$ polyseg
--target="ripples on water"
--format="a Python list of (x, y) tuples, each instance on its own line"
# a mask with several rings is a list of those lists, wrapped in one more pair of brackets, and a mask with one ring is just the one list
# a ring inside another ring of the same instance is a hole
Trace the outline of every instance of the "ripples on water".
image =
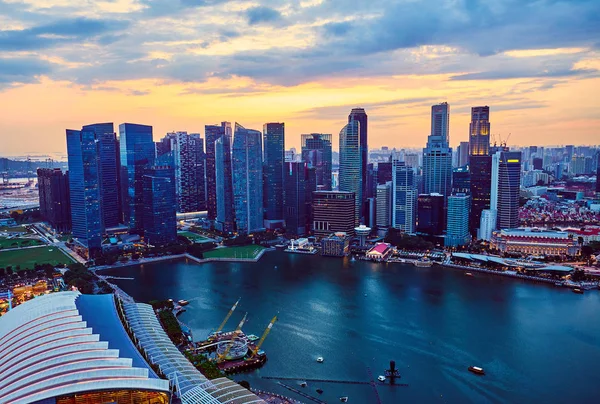
[[(181, 319), (192, 328), (197, 339), (204, 337), (219, 325), (234, 302), (241, 296), (241, 303), (225, 329), (233, 329), (246, 311), (250, 314), (244, 331), (260, 336), (272, 317), (279, 311), (279, 319), (263, 346), (269, 356), (267, 364), (259, 371), (234, 377), (238, 380), (247, 379), (253, 386), (287, 395), (294, 395), (261, 375), (367, 381), (367, 365), (376, 377), (386, 369), (390, 360), (395, 359), (402, 376), (400, 383), (408, 383), (409, 387), (377, 386), (383, 403), (420, 402), (581, 402), (585, 403), (600, 402), (595, 381), (600, 370), (600, 300), (598, 291), (576, 296), (567, 289), (484, 275), (465, 277), (461, 272), (438, 268), (417, 268), (400, 264), (380, 264), (277, 252), (267, 254), (257, 263), (246, 264), (166, 262), (113, 270), (108, 273), (136, 277), (135, 281), (115, 281), (126, 291), (140, 301), (171, 298), (191, 301)], [(371, 386), (310, 383), (304, 391), (317, 397), (315, 390), (318, 386), (325, 391), (319, 398), (330, 403), (338, 402), (339, 395), (349, 395), (351, 403), (372, 403), (375, 399)], [(481, 378), (466, 371), (469, 365), (483, 366), (487, 374)], [(315, 363), (318, 356), (325, 357), (325, 364)]]

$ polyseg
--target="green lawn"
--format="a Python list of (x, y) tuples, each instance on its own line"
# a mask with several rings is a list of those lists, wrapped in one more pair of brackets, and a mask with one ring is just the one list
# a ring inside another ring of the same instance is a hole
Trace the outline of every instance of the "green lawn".
[(12, 227), (0, 226), (0, 232), (13, 232), (26, 233), (29, 231), (23, 226), (16, 226)]
[(13, 270), (19, 265), (21, 269), (33, 269), (36, 263), (40, 264), (49, 263), (53, 265), (64, 264), (69, 264), (74, 262), (56, 247), (39, 247), (37, 248), (33, 248), (10, 251), (0, 251), (0, 267), (5, 268), (8, 266), (12, 266)]
[(178, 235), (183, 236), (187, 238), (191, 241), (195, 243), (201, 243), (214, 241), (211, 239), (193, 232), (185, 231), (181, 231), (183, 232), (178, 232)]
[[(19, 238), (17, 237), (10, 239), (4, 237), (0, 237), (0, 247), (4, 249), (23, 247), (29, 246), (40, 245), (44, 243), (37, 239), (33, 239)], [(16, 243), (16, 245), (12, 244)]]
[(220, 248), (203, 253), (205, 258), (256, 258), (261, 251), (265, 249), (264, 247), (257, 245), (250, 245), (246, 246), (239, 246)]

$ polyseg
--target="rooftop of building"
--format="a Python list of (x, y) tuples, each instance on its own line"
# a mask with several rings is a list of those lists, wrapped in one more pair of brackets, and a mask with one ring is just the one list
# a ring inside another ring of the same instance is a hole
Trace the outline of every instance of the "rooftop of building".
[(545, 229), (526, 227), (519, 227), (521, 228), (507, 229), (503, 229), (499, 231), (502, 236), (513, 237), (525, 237), (548, 238), (558, 238), (565, 239), (569, 238), (569, 233), (562, 231), (551, 230)]

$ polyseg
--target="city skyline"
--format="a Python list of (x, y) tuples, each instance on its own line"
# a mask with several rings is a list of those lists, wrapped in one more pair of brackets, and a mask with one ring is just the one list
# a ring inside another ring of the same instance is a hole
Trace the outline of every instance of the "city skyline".
[[(470, 107), (490, 104), (493, 117), (493, 133), (506, 138), (511, 132), (513, 144), (565, 145), (564, 134), (569, 133), (569, 143), (590, 144), (597, 140), (598, 119), (595, 96), (600, 86), (597, 24), (588, 16), (597, 14), (600, 6), (597, 2), (544, 3), (522, 4), (506, 0), (489, 4), (444, 2), (435, 8), (425, 2), (400, 3), (383, 0), (347, 7), (339, 1), (270, 2), (260, 6), (244, 2), (177, 2), (167, 8), (163, 2), (135, 1), (104, 2), (92, 5), (53, 0), (38, 4), (31, 1), (2, 3), (0, 47), (0, 101), (5, 109), (0, 134), (5, 155), (36, 153), (61, 153), (64, 148), (63, 129), (84, 122), (142, 122), (154, 127), (154, 141), (177, 129), (198, 134), (204, 125), (225, 120), (245, 122), (250, 127), (260, 127), (266, 122), (286, 122), (286, 147), (300, 148), (300, 133), (334, 133), (333, 145), (351, 107), (364, 107), (369, 114), (369, 146), (420, 147), (429, 135), (425, 106), (446, 101), (454, 107), (451, 121), (452, 147), (467, 139)], [(31, 110), (36, 111), (36, 120), (26, 119)], [(26, 136), (32, 142), (18, 142)], [(176, 29), (170, 21), (180, 21)]]

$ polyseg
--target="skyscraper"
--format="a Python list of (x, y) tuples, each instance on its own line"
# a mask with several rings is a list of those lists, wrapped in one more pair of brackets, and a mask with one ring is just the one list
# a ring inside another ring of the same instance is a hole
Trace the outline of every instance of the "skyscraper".
[(66, 130), (69, 173), (69, 187), (71, 211), (72, 235), (78, 243), (88, 249), (88, 256), (93, 257), (101, 253), (102, 236), (104, 231), (102, 209), (100, 178), (100, 165), (98, 147), (98, 137), (94, 131), (86, 130)]
[(379, 235), (381, 236), (385, 234), (390, 226), (391, 222), (392, 190), (392, 181), (377, 186), (376, 203), (376, 223)]
[(284, 172), (284, 182), (285, 186), (284, 199), (284, 208), (286, 232), (293, 235), (303, 235), (309, 232), (309, 220), (312, 196), (312, 192), (316, 190), (316, 184), (314, 180), (315, 173), (315, 169), (310, 167), (307, 162), (286, 162)]
[(204, 166), (204, 153), (203, 140), (199, 134), (189, 134), (186, 132), (173, 132), (167, 134), (157, 145), (157, 154), (163, 154), (172, 153), (172, 166), (174, 170), (176, 192), (177, 198), (177, 210), (182, 213), (189, 212), (196, 212), (206, 209), (206, 202)]
[(228, 130), (228, 125), (224, 125), (223, 134), (216, 139), (214, 149), (215, 176), (214, 178), (216, 211), (215, 226), (218, 230), (227, 233), (235, 231), (235, 217), (232, 160), (231, 152), (232, 144), (232, 135), (230, 130)]
[(600, 150), (596, 155), (597, 164), (596, 171), (596, 193), (600, 194)]
[(120, 164), (118, 157), (119, 143), (116, 136), (113, 123), (100, 123), (83, 126), (82, 130), (94, 132), (97, 137), (100, 168), (100, 176), (101, 198), (103, 218), (103, 223), (105, 228), (112, 228), (118, 226), (122, 221), (122, 210), (120, 204), (120, 197), (119, 174)]
[(392, 162), (390, 161), (388, 162), (379, 162), (377, 165), (377, 181), (378, 185), (385, 184), (388, 182), (392, 181)]
[(470, 135), (469, 140), (470, 155), (484, 156), (489, 155), (490, 137), (489, 106), (479, 106), (477, 107), (472, 107), (471, 112), (471, 121), (469, 131)]
[(124, 220), (132, 232), (142, 234), (144, 230), (143, 219), (143, 176), (146, 169), (154, 165), (155, 157), (155, 147), (152, 137), (152, 126), (127, 123), (119, 124), (120, 142), (120, 152), (122, 189), (126, 192), (122, 197)]
[(468, 164), (469, 162), (469, 142), (460, 142), (459, 146), (458, 147), (458, 167), (462, 167)]
[(328, 236), (332, 233), (337, 232), (344, 232), (350, 236), (354, 236), (355, 220), (355, 200), (354, 193), (350, 192), (332, 191), (315, 191), (312, 198), (313, 200), (312, 206), (313, 214), (313, 231), (315, 236), (320, 238)]
[[(348, 119), (349, 124), (354, 121), (359, 123), (359, 140), (360, 160), (361, 164), (360, 168), (361, 178), (361, 193), (356, 195), (362, 204), (366, 199), (369, 192), (367, 189), (368, 182), (367, 178), (368, 172), (367, 168), (368, 160), (368, 117), (364, 109), (365, 108), (353, 108), (350, 113)], [(358, 217), (362, 216), (359, 212)]]
[(177, 238), (176, 209), (176, 191), (174, 169), (168, 166), (155, 166), (150, 168), (146, 168), (142, 177), (143, 189), (143, 212), (144, 234), (145, 241), (149, 244), (157, 246), (164, 245), (175, 242)]
[(459, 167), (453, 170), (452, 193), (470, 193), (470, 174), (468, 166), (462, 166), (464, 167)]
[(363, 191), (363, 183), (362, 185), (363, 176), (366, 172), (361, 172), (362, 162), (362, 151), (360, 145), (360, 140), (359, 121), (355, 120), (351, 120), (340, 132), (339, 149), (340, 157), (339, 180), (339, 190), (346, 192), (354, 192), (356, 206), (355, 215), (355, 226), (359, 226), (363, 203), (362, 193)]
[(206, 186), (207, 212), (207, 218), (214, 221), (217, 217), (217, 198), (216, 165), (215, 157), (216, 153), (215, 144), (218, 139), (227, 134), (229, 137), (229, 144), (230, 144), (232, 133), (231, 123), (227, 122), (223, 122), (219, 125), (205, 125), (205, 135), (206, 145), (205, 158), (206, 162), (205, 166)]
[(444, 103), (432, 106), (431, 117), (431, 133), (428, 139), (427, 146), (423, 150), (423, 194), (438, 193), (444, 196), (445, 205), (447, 198), (451, 193), (452, 173), (452, 150), (449, 146), (449, 112), (450, 108), (447, 103)]
[(445, 227), (444, 208), (444, 199), (442, 195), (433, 193), (434, 194), (419, 194), (417, 200), (417, 222), (417, 232), (428, 235), (441, 235), (443, 232)]
[(332, 190), (332, 134), (320, 134), (314, 133), (312, 134), (301, 134), (302, 146), (302, 161), (308, 163), (310, 167), (314, 167), (316, 171), (316, 179), (318, 188), (322, 190)]
[(472, 235), (477, 236), (480, 224), (482, 211), (490, 208), (491, 177), (492, 161), (490, 154), (490, 136), (489, 107), (485, 106), (483, 107), (472, 107), (471, 116), (469, 145), (470, 155), (469, 160), (471, 200), (469, 223), (469, 228)]
[(415, 233), (415, 221), (417, 193), (416, 186), (414, 179), (414, 172), (411, 167), (406, 166), (404, 162), (394, 161), (392, 173), (393, 174), (392, 189), (392, 219), (391, 226), (407, 233)]
[(445, 246), (454, 247), (468, 244), (470, 238), (469, 231), (469, 195), (462, 193), (452, 195), (448, 198), (447, 219), (447, 230), (445, 240)]
[(262, 135), (260, 131), (247, 129), (236, 122), (232, 153), (233, 181), (235, 217), (238, 232), (244, 234), (263, 229), (263, 175), (262, 152)]
[(40, 210), (41, 217), (50, 224), (52, 228), (59, 232), (68, 232), (71, 228), (71, 216), (68, 172), (64, 173), (60, 168), (51, 169), (39, 168), (37, 169)]
[(521, 152), (498, 151), (492, 157), (491, 195), (490, 202), (490, 210), (497, 211), (497, 229), (516, 228), (519, 226), (519, 207), (520, 185), (521, 159)]
[(284, 190), (284, 156), (285, 128), (284, 123), (266, 123), (263, 127), (264, 157), (264, 188), (263, 192), (265, 213), (265, 227), (269, 228), (274, 227), (281, 227), (284, 217), (284, 200), (283, 196)]

